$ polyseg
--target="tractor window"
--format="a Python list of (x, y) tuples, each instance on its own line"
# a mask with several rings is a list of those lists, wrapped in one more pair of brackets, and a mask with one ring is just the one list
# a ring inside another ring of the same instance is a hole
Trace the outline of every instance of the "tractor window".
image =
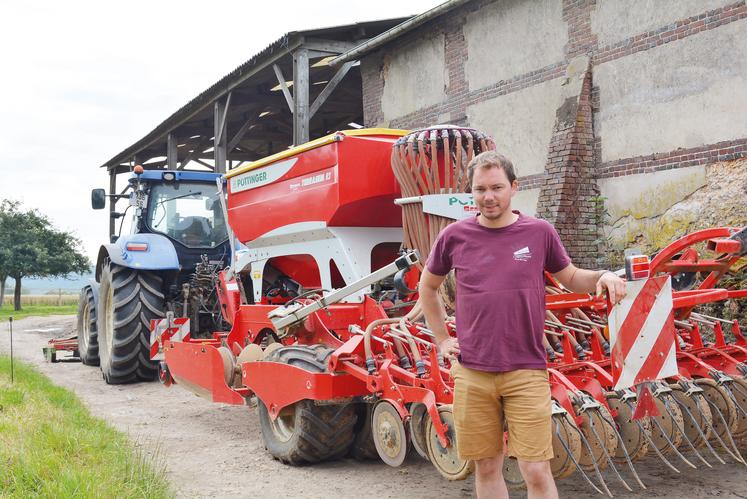
[(214, 247), (224, 242), (227, 238), (227, 230), (218, 195), (216, 186), (202, 183), (174, 182), (174, 183), (154, 185), (150, 192), (148, 224), (153, 231), (162, 233), (179, 242), (189, 247)]

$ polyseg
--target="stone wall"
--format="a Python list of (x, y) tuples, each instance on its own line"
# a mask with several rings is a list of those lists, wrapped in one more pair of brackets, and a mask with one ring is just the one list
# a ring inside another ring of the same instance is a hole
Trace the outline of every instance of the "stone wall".
[[(595, 255), (604, 257), (634, 243), (652, 250), (706, 221), (711, 224), (747, 224), (746, 216), (738, 209), (745, 195), (744, 163), (741, 159), (747, 152), (747, 18), (745, 1), (707, 0), (474, 0), (417, 28), (362, 59), (365, 125), (415, 128), (446, 122), (477, 127), (494, 136), (499, 149), (513, 159), (522, 187), (517, 201), (523, 209), (553, 221), (577, 264), (600, 265)], [(588, 62), (577, 94), (568, 95), (580, 59)], [(569, 97), (573, 102), (573, 122), (568, 121)], [(719, 203), (705, 202), (705, 198), (719, 199)]]

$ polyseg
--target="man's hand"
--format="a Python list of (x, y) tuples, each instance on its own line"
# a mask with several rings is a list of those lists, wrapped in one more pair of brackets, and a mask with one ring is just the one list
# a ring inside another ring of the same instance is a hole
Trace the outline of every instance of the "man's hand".
[(460, 352), (459, 345), (457, 339), (453, 337), (450, 337), (440, 342), (438, 346), (440, 351), (444, 357), (451, 359), (455, 358)]
[(610, 271), (606, 271), (598, 278), (596, 285), (596, 293), (598, 296), (602, 294), (605, 289), (613, 306), (618, 303), (625, 297), (626, 289), (625, 281), (612, 272)]

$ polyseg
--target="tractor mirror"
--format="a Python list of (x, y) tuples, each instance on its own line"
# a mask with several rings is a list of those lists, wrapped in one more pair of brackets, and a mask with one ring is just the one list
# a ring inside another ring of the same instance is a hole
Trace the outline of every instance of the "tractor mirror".
[(96, 210), (105, 208), (106, 200), (106, 194), (104, 189), (98, 188), (100, 189), (93, 189), (91, 193), (91, 202), (92, 208)]

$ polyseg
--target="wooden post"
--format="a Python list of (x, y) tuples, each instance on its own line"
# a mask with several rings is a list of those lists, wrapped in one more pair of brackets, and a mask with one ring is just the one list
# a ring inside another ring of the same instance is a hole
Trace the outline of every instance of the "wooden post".
[(304, 48), (300, 48), (293, 53), (293, 87), (294, 91), (293, 100), (294, 107), (293, 118), (293, 142), (295, 146), (309, 141), (309, 58), (308, 49)]
[(167, 168), (174, 171), (177, 167), (177, 163), (178, 151), (177, 147), (178, 143), (177, 139), (174, 133), (168, 133), (167, 138)]

